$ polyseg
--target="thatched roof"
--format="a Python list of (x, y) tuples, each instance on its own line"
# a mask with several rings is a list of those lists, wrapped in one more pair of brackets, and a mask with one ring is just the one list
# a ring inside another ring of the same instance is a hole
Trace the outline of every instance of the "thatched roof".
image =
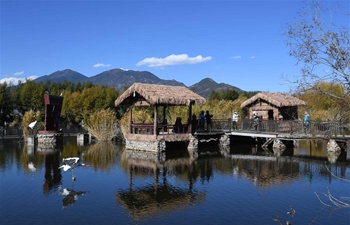
[(139, 83), (135, 83), (126, 90), (126, 91), (117, 98), (115, 102), (115, 106), (122, 104), (130, 105), (140, 101), (146, 102), (150, 105), (185, 105), (190, 106), (191, 102), (195, 104), (205, 104), (206, 102), (205, 98), (195, 93), (186, 87), (182, 86), (177, 86), (159, 85)]
[(306, 102), (302, 100), (287, 94), (283, 93), (275, 93), (265, 92), (261, 92), (248, 99), (241, 104), (241, 108), (248, 107), (260, 99), (270, 103), (276, 106), (277, 107), (295, 106), (302, 105), (306, 105)]

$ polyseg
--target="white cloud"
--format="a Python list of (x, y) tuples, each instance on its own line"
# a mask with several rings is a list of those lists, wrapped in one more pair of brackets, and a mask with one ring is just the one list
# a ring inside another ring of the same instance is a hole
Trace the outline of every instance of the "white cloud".
[(238, 55), (237, 56), (233, 56), (230, 58), (237, 60), (242, 58), (242, 56)]
[(111, 64), (97, 63), (93, 65), (93, 68), (106, 67), (110, 67), (111, 65)]
[(140, 66), (141, 66), (145, 65), (149, 67), (160, 67), (176, 65), (195, 64), (205, 62), (211, 60), (212, 57), (208, 56), (209, 57), (202, 57), (202, 55), (199, 55), (195, 57), (190, 57), (186, 54), (182, 54), (176, 55), (172, 54), (164, 58), (155, 58), (157, 57), (146, 58), (140, 61), (135, 65)]
[(31, 76), (26, 78), (10, 77), (4, 78), (0, 80), (0, 84), (5, 83), (6, 81), (7, 85), (17, 85), (19, 80), (20, 81), (23, 83), (25, 83), (26, 79), (29, 80), (34, 80), (39, 77), (37, 76)]
[(249, 58), (254, 59), (255, 59), (255, 56), (252, 56)]
[(15, 71), (14, 76), (20, 76), (24, 74), (24, 71), (19, 71), (21, 72), (16, 72)]

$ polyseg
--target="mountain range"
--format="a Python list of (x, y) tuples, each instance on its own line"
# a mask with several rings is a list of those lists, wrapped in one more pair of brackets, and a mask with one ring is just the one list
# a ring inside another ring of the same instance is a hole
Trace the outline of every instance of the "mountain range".
[[(175, 80), (167, 80), (161, 79), (155, 75), (147, 71), (140, 71), (117, 69), (113, 69), (105, 71), (94, 76), (88, 77), (78, 72), (68, 69), (64, 70), (51, 73), (51, 74), (42, 76), (34, 80), (36, 82), (41, 82), (45, 83), (46, 81), (55, 82), (60, 82), (69, 81), (75, 83), (81, 83), (90, 82), (95, 85), (102, 85), (110, 87), (114, 87), (120, 91), (123, 91), (125, 87), (130, 87), (134, 82), (144, 83), (165, 85), (178, 86), (187, 86), (183, 83)], [(204, 98), (208, 98), (210, 94), (213, 90), (220, 90), (233, 89), (239, 92), (243, 90), (228, 84), (215, 82), (212, 78), (206, 78), (188, 87), (190, 89), (196, 93), (204, 97)]]

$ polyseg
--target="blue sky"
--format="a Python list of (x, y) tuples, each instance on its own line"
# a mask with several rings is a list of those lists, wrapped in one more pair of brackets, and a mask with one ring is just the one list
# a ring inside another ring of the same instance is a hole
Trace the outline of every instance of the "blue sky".
[(2, 0), (0, 4), (1, 10), (1, 55), (0, 82), (11, 81), (16, 85), (18, 79), (31, 79), (52, 73), (58, 70), (71, 69), (89, 77), (111, 69), (118, 68), (150, 72), (162, 79), (174, 79), (190, 86), (209, 76), (218, 83), (223, 82), (248, 91), (288, 92), (292, 88), (281, 76), (293, 77), (300, 74), (300, 67), (296, 66), (296, 59), (288, 55), (289, 49), (285, 44), (286, 38), (282, 34), (287, 23), (296, 21), (297, 11), (304, 5), (303, 1), (296, 0), (288, 1), (283, 0), (275, 1), (129, 1), (11, 1)]

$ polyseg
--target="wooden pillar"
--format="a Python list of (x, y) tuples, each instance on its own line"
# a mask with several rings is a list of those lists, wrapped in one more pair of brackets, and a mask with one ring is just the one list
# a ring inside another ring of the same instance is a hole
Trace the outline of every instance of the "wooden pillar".
[(153, 133), (156, 137), (157, 136), (158, 128), (157, 113), (158, 108), (156, 104), (154, 107), (154, 123), (153, 130), (154, 128)]
[(192, 104), (190, 104), (189, 109), (189, 115), (188, 116), (189, 120), (187, 121), (189, 121), (188, 128), (188, 133), (191, 133), (192, 131)]
[(166, 107), (164, 104), (163, 109), (163, 122), (165, 125), (166, 113), (165, 115), (166, 111)]
[(131, 135), (132, 131), (132, 122), (133, 124), (132, 119), (132, 110), (133, 106), (132, 104), (129, 108), (129, 131)]

